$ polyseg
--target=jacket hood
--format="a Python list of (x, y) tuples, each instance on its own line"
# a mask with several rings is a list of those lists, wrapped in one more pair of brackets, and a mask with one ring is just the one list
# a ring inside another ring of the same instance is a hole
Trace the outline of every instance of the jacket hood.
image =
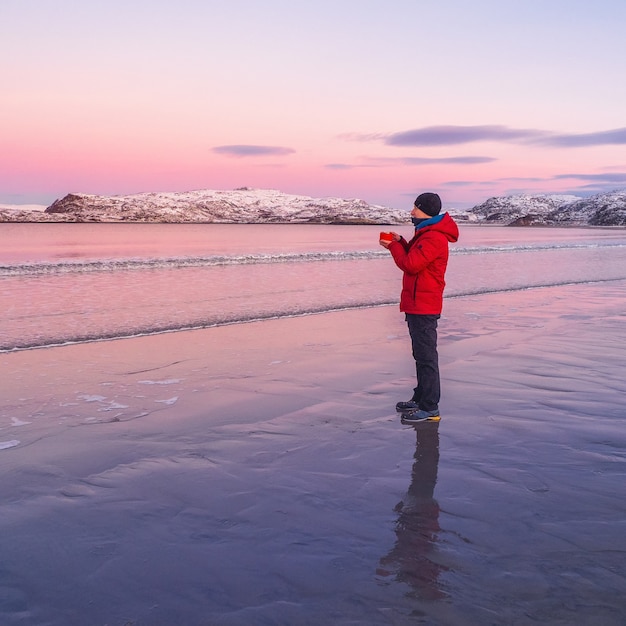
[(420, 234), (426, 229), (440, 232), (447, 238), (449, 242), (457, 242), (459, 235), (459, 231), (456, 223), (447, 212), (428, 219), (419, 224), (415, 229), (416, 234)]

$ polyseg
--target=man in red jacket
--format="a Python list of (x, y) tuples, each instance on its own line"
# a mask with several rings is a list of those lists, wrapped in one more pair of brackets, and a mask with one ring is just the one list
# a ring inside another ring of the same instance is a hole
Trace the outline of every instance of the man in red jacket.
[(416, 363), (417, 383), (413, 396), (408, 402), (398, 402), (395, 409), (402, 414), (402, 422), (415, 423), (423, 421), (439, 421), (440, 382), (437, 346), (437, 325), (442, 309), (445, 282), (444, 278), (449, 254), (449, 242), (457, 242), (459, 233), (457, 225), (448, 213), (441, 214), (441, 199), (436, 193), (422, 193), (416, 199), (411, 214), (416, 233), (409, 242), (395, 232), (391, 242), (380, 239), (381, 246), (389, 249), (396, 264), (403, 272), (403, 276), (400, 309), (405, 314), (412, 343), (412, 352)]

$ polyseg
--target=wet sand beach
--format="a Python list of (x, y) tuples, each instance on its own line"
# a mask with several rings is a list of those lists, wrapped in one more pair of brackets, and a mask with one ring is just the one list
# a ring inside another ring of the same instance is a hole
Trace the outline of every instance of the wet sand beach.
[(121, 626), (298, 624), (623, 624), (626, 615), (625, 394), (626, 345), (625, 280), (447, 299), (439, 329), (443, 393), (441, 423), (403, 427), (393, 407), (412, 393), (413, 367), (404, 320), (396, 307), (389, 306), (30, 351), (0, 354), (3, 399), (0, 415), (0, 624), (49, 626)]

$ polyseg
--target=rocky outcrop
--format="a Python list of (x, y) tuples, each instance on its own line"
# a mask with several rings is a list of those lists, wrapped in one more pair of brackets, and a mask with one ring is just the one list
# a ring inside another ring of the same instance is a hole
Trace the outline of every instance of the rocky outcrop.
[[(146, 222), (169, 223), (289, 223), (344, 224), (398, 224), (409, 222), (408, 209), (397, 210), (377, 205), (371, 205), (359, 199), (317, 198), (286, 194), (278, 191), (241, 188), (231, 191), (200, 190), (188, 192), (146, 193), (123, 196), (103, 196), (71, 193), (53, 203), (43, 211), (0, 207), (0, 222)], [(457, 221), (481, 224), (498, 224), (515, 226), (559, 225), (626, 226), (626, 189), (584, 198), (568, 195), (518, 195), (493, 197), (467, 211), (449, 210)]]
[(587, 218), (587, 224), (597, 226), (626, 226), (626, 190), (621, 190), (580, 199), (573, 203), (564, 205), (555, 211), (550, 217), (557, 223), (570, 222)]
[(477, 217), (479, 222), (515, 226), (560, 225), (626, 226), (626, 190), (618, 190), (585, 198), (563, 195), (519, 195), (490, 198), (485, 202), (470, 209), (469, 213)]
[(241, 188), (231, 191), (202, 190), (187, 192), (161, 193), (147, 193), (124, 196), (101, 196), (81, 194), (70, 194), (56, 201), (45, 210), (46, 216), (58, 216), (60, 221), (143, 222), (250, 223), (286, 223), (351, 224), (393, 224), (404, 223), (409, 220), (408, 212), (370, 204), (358, 199), (316, 198), (286, 194), (278, 191)]
[(578, 197), (569, 195), (511, 195), (513, 196), (492, 197), (483, 203), (472, 208), (469, 212), (475, 215), (482, 221), (486, 223), (526, 226), (540, 224), (544, 224), (546, 216), (564, 204), (578, 200)]

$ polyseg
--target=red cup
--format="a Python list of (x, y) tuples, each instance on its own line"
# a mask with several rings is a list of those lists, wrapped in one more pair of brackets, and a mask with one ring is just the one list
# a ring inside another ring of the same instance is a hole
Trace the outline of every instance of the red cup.
[(380, 232), (380, 234), (379, 239), (388, 242), (390, 242), (394, 240), (392, 233), (388, 232)]

